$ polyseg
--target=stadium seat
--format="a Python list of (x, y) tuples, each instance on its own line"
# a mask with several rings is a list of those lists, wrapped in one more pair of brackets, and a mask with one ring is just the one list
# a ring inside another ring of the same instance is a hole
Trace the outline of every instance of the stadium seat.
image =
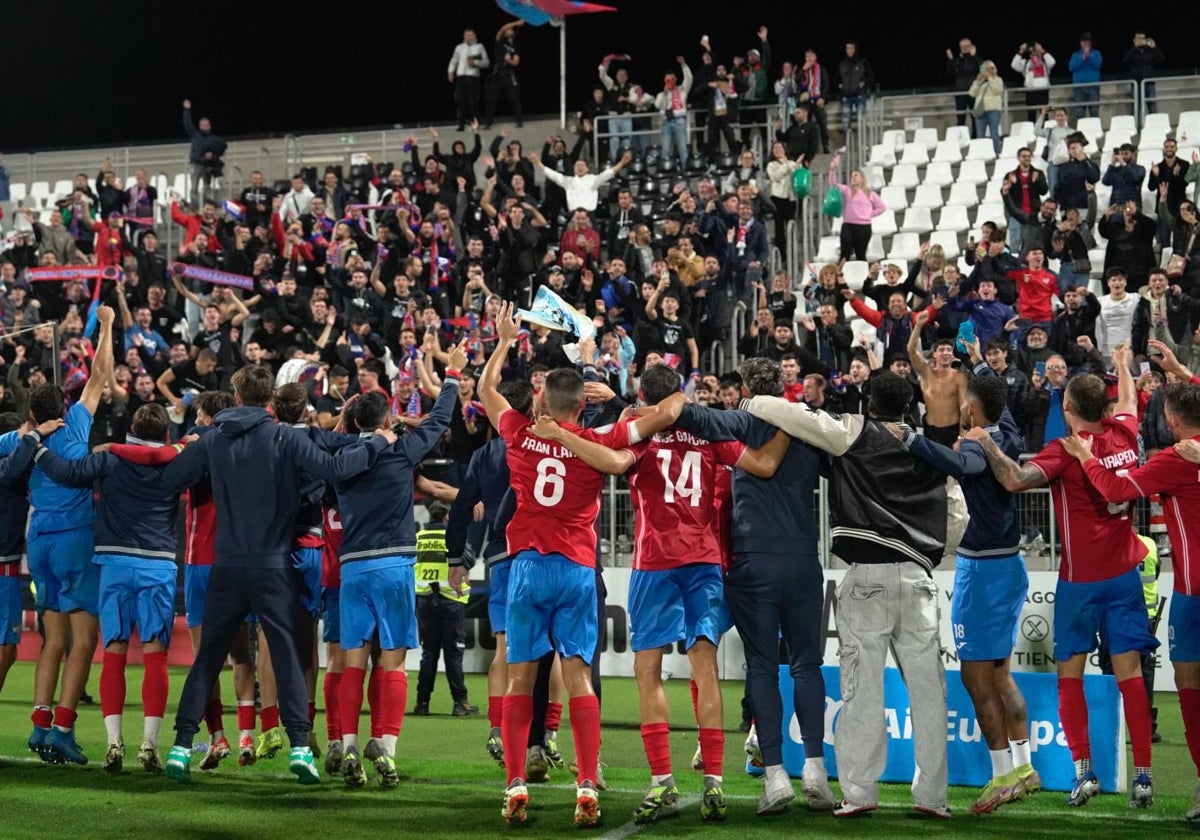
[(821, 263), (832, 263), (837, 262), (840, 258), (840, 238), (833, 236), (823, 236), (820, 240), (815, 261)]
[(920, 235), (915, 232), (902, 232), (897, 234), (892, 238), (891, 247), (886, 258), (896, 260), (914, 260), (918, 258), (920, 245)]
[(944, 162), (950, 164), (959, 163), (962, 159), (962, 150), (956, 138), (949, 138), (938, 143), (933, 155), (932, 161), (937, 162)]
[[(896, 221), (896, 210), (888, 209), (872, 220), (872, 234), (878, 236), (887, 235), (891, 235), (897, 232), (898, 228)], [(906, 212), (908, 208), (904, 208)]]
[(946, 259), (953, 260), (957, 258), (960, 253), (960, 249), (957, 232), (945, 230), (935, 230), (930, 235), (929, 240), (931, 244), (937, 244), (943, 247)]
[(989, 178), (984, 162), (980, 160), (965, 160), (961, 165), (958, 172), (957, 182), (962, 183), (980, 184), (988, 182)]
[(942, 187), (936, 184), (925, 183), (917, 186), (913, 201), (910, 203), (909, 207), (936, 209), (941, 207), (944, 203), (942, 191)]
[(1115, 154), (1121, 145), (1132, 141), (1133, 136), (1133, 132), (1115, 129), (1111, 129), (1098, 139), (1096, 144), (1102, 156), (1106, 157), (1112, 154)]
[(993, 166), (993, 174), (989, 181), (1001, 181), (1003, 177), (1014, 170), (1018, 167), (1018, 161), (1015, 156), (1009, 157), (1005, 156), (997, 159)]
[(1081, 117), (1076, 126), (1076, 130), (1084, 134), (1093, 145), (1103, 133), (1102, 123), (1099, 117)]
[(1002, 204), (995, 202), (981, 203), (976, 209), (975, 217), (972, 225), (972, 229), (976, 230), (980, 228), (984, 222), (990, 221), (1000, 228), (1007, 228), (1007, 222), (1006, 215)]
[(868, 273), (869, 265), (868, 261), (850, 260), (843, 264), (842, 269), (843, 277), (848, 287), (857, 292), (861, 291), (864, 281)]
[(55, 200), (50, 190), (49, 182), (45, 181), (34, 181), (29, 185), (28, 192), (28, 196), (32, 202), (36, 202), (40, 208), (46, 208), (52, 206)]
[(884, 205), (888, 210), (899, 211), (906, 209), (909, 205), (906, 188), (899, 186), (885, 186), (879, 192), (880, 197)]
[(1033, 122), (1027, 121), (1015, 121), (1011, 125), (1007, 134), (1013, 137), (1018, 138), (1025, 142), (1033, 140), (1036, 136), (1035, 126)]
[(945, 203), (950, 206), (975, 207), (979, 202), (977, 188), (975, 184), (960, 181), (952, 184), (949, 197)]
[(884, 258), (885, 254), (882, 242), (882, 236), (878, 234), (873, 233), (868, 243), (867, 252), (867, 259), (871, 261), (876, 261)]
[(934, 229), (930, 207), (910, 207), (905, 212), (900, 227), (900, 232), (927, 233)]
[(875, 164), (866, 164), (866, 170), (867, 182), (870, 189), (877, 191), (886, 185), (886, 181), (883, 167)]
[(937, 230), (953, 231), (959, 233), (971, 230), (966, 205), (958, 204), (947, 204), (940, 213)]
[(971, 140), (969, 127), (956, 125), (947, 127), (945, 132), (944, 139), (948, 140), (952, 139), (956, 141), (961, 149), (967, 149)]
[(882, 143), (871, 146), (868, 161), (868, 165), (876, 165), (886, 168), (890, 168), (896, 164), (896, 153), (894, 148), (887, 144)]
[(985, 162), (989, 162), (995, 160), (996, 156), (993, 143), (990, 138), (978, 138), (971, 141), (966, 154), (965, 160), (976, 160)]
[(1168, 136), (1168, 132), (1163, 131), (1160, 127), (1156, 126), (1149, 129), (1144, 128), (1139, 137), (1137, 144), (1139, 148), (1139, 156), (1147, 153), (1158, 154)]
[(932, 153), (940, 142), (936, 128), (923, 128), (914, 130), (913, 142), (921, 143), (925, 145), (928, 152)]
[(916, 187), (920, 182), (916, 166), (911, 164), (898, 164), (893, 168), (889, 185), (895, 186), (912, 187)]
[(901, 164), (911, 164), (917, 166), (923, 166), (929, 162), (928, 150), (923, 143), (911, 142), (904, 145), (901, 156), (897, 162)]
[(1109, 132), (1124, 132), (1131, 136), (1137, 133), (1138, 129), (1135, 118), (1132, 114), (1119, 114), (1111, 117), (1108, 128)]
[(1161, 132), (1164, 136), (1172, 131), (1169, 113), (1158, 113), (1148, 114), (1145, 116), (1141, 130), (1143, 135), (1149, 132), (1157, 133)]
[(1010, 135), (1003, 138), (1000, 158), (1016, 158), (1021, 150), (1030, 150), (1030, 145), (1034, 139), (1033, 137), (1019, 137)]
[(907, 141), (905, 130), (895, 129), (890, 130), (886, 130), (882, 133), (881, 142), (885, 145), (890, 145), (896, 153), (900, 153)]
[(35, 208), (35, 205), (31, 202), (26, 202), (28, 195), (27, 185), (23, 182), (18, 182), (14, 181), (9, 183), (10, 199), (13, 202), (24, 202)]
[(955, 179), (949, 162), (931, 162), (926, 166), (923, 184), (928, 185), (932, 185), (940, 187), (949, 185), (953, 183)]
[(59, 199), (69, 196), (73, 191), (73, 181), (67, 179), (55, 181), (53, 191), (49, 193), (50, 197), (47, 202), (48, 205)]

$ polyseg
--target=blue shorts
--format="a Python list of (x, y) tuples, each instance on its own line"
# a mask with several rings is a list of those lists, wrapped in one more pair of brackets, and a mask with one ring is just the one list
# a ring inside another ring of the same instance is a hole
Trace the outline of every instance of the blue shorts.
[(489, 623), (493, 634), (506, 633), (506, 620), (508, 597), (508, 585), (512, 561), (509, 557), (490, 566), (489, 571), (488, 606), (488, 613)]
[(1169, 659), (1173, 662), (1200, 662), (1200, 596), (1186, 595), (1176, 590), (1172, 594), (1169, 612)]
[(634, 570), (631, 577), (628, 602), (632, 650), (637, 651), (656, 649), (683, 640), (689, 651), (698, 639), (706, 639), (715, 645), (719, 643), (720, 637), (731, 621), (724, 596), (720, 564), (696, 563), (673, 569), (652, 571)]
[(578, 657), (590, 664), (595, 652), (598, 636), (598, 613), (595, 569), (577, 564), (560, 554), (543, 555), (530, 551), (522, 551), (513, 558), (508, 578), (507, 663), (534, 662), (553, 649), (563, 657)]
[(1096, 648), (1097, 632), (1113, 656), (1130, 652), (1145, 652), (1157, 649), (1159, 642), (1150, 634), (1148, 614), (1144, 599), (1139, 567), (1105, 581), (1078, 583), (1059, 580), (1056, 589), (1054, 621), (1054, 658), (1061, 662), (1076, 654), (1089, 653)]
[(299, 592), (302, 605), (315, 622), (320, 616), (322, 603), (321, 569), (322, 563), (322, 549), (318, 547), (293, 548), (292, 555), (293, 564), (299, 575)]
[[(102, 647), (115, 642), (129, 642), (135, 625), (142, 643), (153, 641), (169, 646), (174, 621), (177, 568), (174, 563), (157, 561), (143, 562), (137, 565), (123, 565), (119, 562), (99, 564), (100, 580), (100, 630)], [(105, 555), (111, 561), (112, 555)]]
[(418, 647), (414, 569), (415, 557), (395, 556), (343, 564), (339, 604), (347, 608), (340, 613), (340, 644), (343, 649), (357, 649), (370, 642), (377, 632), (381, 650), (410, 649)]
[(0, 577), (0, 646), (18, 644), (20, 639), (20, 632), (23, 625), (23, 618), (21, 584), (20, 579), (15, 577)]
[(323, 588), (322, 598), (323, 602), (323, 621), (322, 638), (325, 643), (340, 644), (340, 588)]
[(70, 530), (41, 533), (30, 537), (27, 543), (27, 557), (29, 569), (35, 586), (38, 608), (63, 613), (80, 610), (97, 617), (99, 610), (99, 567), (93, 563), (94, 539), (91, 525)]
[(954, 641), (960, 661), (987, 661), (1008, 659), (1015, 647), (1019, 621), (1028, 588), (1028, 577), (1022, 556), (1018, 553), (1007, 557), (980, 559), (956, 556), (956, 571), (951, 606), (951, 621)]
[(188, 628), (200, 627), (203, 623), (204, 608), (212, 566), (208, 565), (185, 565), (184, 574), (184, 595), (186, 624)]

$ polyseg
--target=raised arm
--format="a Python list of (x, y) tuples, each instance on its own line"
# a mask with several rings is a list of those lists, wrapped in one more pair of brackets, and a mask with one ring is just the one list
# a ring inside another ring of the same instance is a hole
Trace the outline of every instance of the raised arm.
[(814, 411), (805, 405), (789, 403), (781, 397), (758, 396), (742, 401), (741, 407), (752, 415), (768, 422), (796, 438), (833, 455), (842, 455), (851, 447), (863, 430), (865, 419), (858, 415), (835, 415), (822, 411)]
[(1115, 413), (1136, 415), (1138, 407), (1137, 390), (1135, 381), (1130, 368), (1131, 354), (1128, 341), (1112, 351), (1111, 358), (1118, 375), (1118, 398), (1115, 408)]
[(112, 374), (114, 365), (112, 344), (113, 338), (113, 323), (115, 319), (115, 312), (110, 306), (102, 305), (97, 308), (97, 316), (99, 323), (99, 337), (96, 350), (88, 380), (81, 395), (80, 402), (90, 414), (95, 415), (103, 389)]
[(458, 395), (458, 372), (465, 366), (467, 359), (465, 353), (466, 340), (455, 347), (451, 353), (451, 364), (430, 414), (401, 440), (401, 446), (414, 464), (418, 463), (440, 439), (449, 425)]
[(927, 381), (930, 369), (921, 351), (920, 344), (920, 335), (929, 320), (929, 311), (925, 309), (917, 313), (914, 325), (910, 332), (906, 348), (910, 358), (911, 367), (923, 384)]
[(503, 302), (496, 318), (497, 342), (480, 376), (477, 389), (491, 424), (499, 431), (500, 417), (511, 407), (506, 398), (501, 395), (498, 390), (502, 371), (509, 349), (520, 328), (521, 320), (519, 315), (514, 319), (516, 308), (511, 302)]
[(556, 442), (574, 454), (591, 467), (605, 474), (618, 475), (625, 473), (632, 467), (635, 461), (633, 453), (627, 449), (616, 450), (602, 444), (587, 440), (561, 427), (551, 418), (543, 416), (532, 426), (532, 432), (538, 437)]

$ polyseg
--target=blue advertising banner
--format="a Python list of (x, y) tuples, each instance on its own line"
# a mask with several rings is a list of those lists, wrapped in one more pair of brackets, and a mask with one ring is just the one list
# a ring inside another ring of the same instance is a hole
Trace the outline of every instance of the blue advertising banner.
[[(1056, 675), (1043, 673), (1013, 673), (1014, 679), (1027, 701), (1032, 760), (1047, 790), (1069, 791), (1074, 779), (1074, 767), (1059, 720)], [(1124, 727), (1119, 691), (1113, 677), (1086, 675), (1083, 682), (1088, 705), (1093, 767), (1105, 792), (1123, 791), (1126, 785)], [(991, 779), (990, 757), (971, 701), (957, 670), (947, 670), (947, 742), (950, 784), (982, 787)], [(906, 783), (912, 781), (914, 766), (912, 732), (907, 691), (898, 669), (886, 668), (884, 684), (884, 711), (888, 734), (888, 755), (882, 781)], [(789, 774), (798, 778), (803, 772), (804, 751), (793, 703), (793, 685), (787, 666), (780, 666), (780, 687), (784, 708), (783, 762)], [(826, 684), (824, 755), (831, 778), (837, 776), (834, 740), (842, 704), (838, 667), (824, 666), (822, 670)]]

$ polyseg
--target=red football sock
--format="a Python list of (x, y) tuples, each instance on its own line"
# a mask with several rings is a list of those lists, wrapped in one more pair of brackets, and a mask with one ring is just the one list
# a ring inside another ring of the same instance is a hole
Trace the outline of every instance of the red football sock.
[(503, 699), (502, 723), (501, 723), (507, 781), (511, 784), (515, 779), (524, 777), (526, 747), (532, 722), (533, 708), (533, 696), (519, 695), (506, 695)]
[(563, 710), (563, 706), (562, 702), (548, 701), (544, 724), (545, 729), (556, 731), (560, 728)]
[(73, 729), (77, 716), (76, 711), (60, 705), (55, 708), (53, 718), (53, 725), (62, 729), (69, 730)]
[(219, 731), (223, 731), (223, 703), (218, 699), (213, 699), (208, 702), (205, 709), (205, 719), (210, 735), (214, 734)]
[[(651, 774), (655, 776), (665, 776), (671, 774), (671, 764), (669, 734), (669, 723), (663, 723), (641, 724), (641, 735)], [(572, 732), (576, 727), (576, 709), (573, 699), (572, 704)]]
[(253, 732), (256, 726), (256, 710), (253, 701), (246, 702), (238, 701), (236, 708), (237, 723), (239, 731), (244, 731)]
[[(142, 698), (145, 717), (164, 717), (169, 689), (169, 677), (167, 667), (167, 651), (144, 653), (144, 674), (142, 688)], [(220, 718), (218, 713), (217, 720), (219, 729)], [(218, 711), (221, 705), (217, 700)]]
[(598, 772), (600, 740), (600, 708), (598, 699), (594, 694), (570, 698), (570, 718), (578, 769), (577, 784), (586, 780), (595, 782)]
[(280, 720), (280, 714), (278, 706), (264, 706), (260, 711), (261, 727), (263, 732), (273, 729), (279, 726)]
[(381, 734), (398, 736), (401, 730), (407, 701), (408, 689), (407, 675), (404, 670), (384, 672), (382, 678), (380, 721)]
[(1178, 693), (1186, 739), (1191, 757), (1199, 775), (1200, 773), (1200, 689), (1181, 688)]
[(370, 731), (370, 737), (377, 739), (383, 737), (382, 724), (382, 716), (379, 711), (381, 702), (383, 669), (374, 666), (370, 674), (367, 686), (367, 697), (369, 709)]
[(125, 673), (127, 655), (104, 651), (103, 662), (99, 684), (102, 715), (105, 717), (122, 714), (127, 692)]
[(690, 679), (689, 684), (694, 716), (698, 726), (700, 721), (699, 712), (699, 692), (698, 685), (694, 679)]
[(1082, 678), (1073, 678), (1059, 677), (1058, 682), (1059, 704), (1060, 719), (1073, 760), (1079, 760), (1091, 757), (1088, 724), (1088, 712), (1084, 695)]
[(48, 729), (52, 726), (53, 720), (53, 712), (48, 708), (35, 708), (31, 716), (31, 722), (36, 726), (43, 729)]
[(341, 672), (336, 673), (327, 671), (324, 676), (323, 693), (326, 711), (327, 736), (330, 741), (341, 740), (340, 725), (340, 710), (339, 693), (342, 676)]
[(1151, 767), (1151, 750), (1152, 725), (1149, 698), (1145, 688), (1145, 682), (1140, 675), (1118, 682), (1118, 687), (1121, 693), (1126, 722), (1128, 728), (1135, 767)]
[(492, 728), (500, 728), (502, 723), (503, 703), (504, 698), (501, 694), (500, 696), (488, 696), (488, 715), (489, 723)]
[(699, 732), (699, 743), (705, 775), (722, 776), (723, 759), (724, 755), (725, 737), (724, 730), (719, 728), (708, 728), (700, 727)]
[(315, 720), (317, 709), (315, 702), (310, 701), (308, 705), (308, 720), (311, 726)]
[(346, 667), (343, 672), (339, 692), (339, 706), (341, 730), (342, 737), (353, 735), (357, 738), (359, 721), (363, 697), (363, 684), (366, 670), (362, 668)]

